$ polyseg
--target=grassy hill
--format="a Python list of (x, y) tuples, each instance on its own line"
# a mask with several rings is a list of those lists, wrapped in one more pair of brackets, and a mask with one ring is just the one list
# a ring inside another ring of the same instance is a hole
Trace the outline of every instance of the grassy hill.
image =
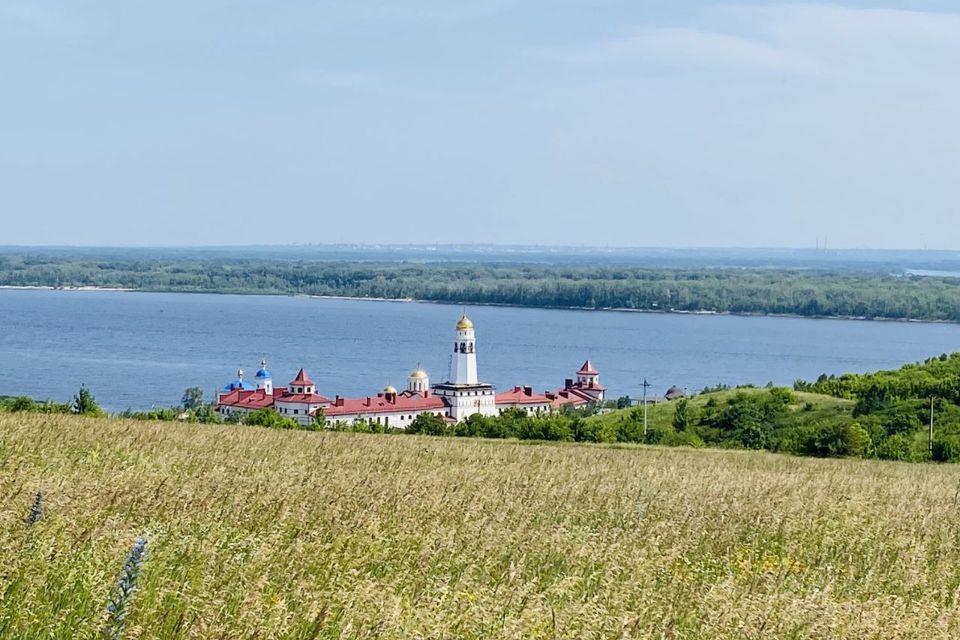
[[(702, 393), (686, 400), (648, 406), (648, 433), (642, 436), (642, 409), (636, 407), (589, 418), (590, 428), (603, 434), (606, 440), (630, 440), (656, 444), (758, 449), (824, 457), (873, 457), (903, 461), (927, 461), (931, 459), (927, 431), (922, 421), (929, 409), (929, 401), (912, 402), (905, 408), (899, 407), (879, 413), (863, 412), (862, 403), (855, 400), (808, 392), (799, 392), (781, 388), (739, 388)], [(937, 409), (938, 430), (933, 445), (933, 459), (940, 461), (957, 461), (960, 457), (960, 446), (954, 446), (960, 413), (953, 405), (944, 404)], [(678, 413), (683, 413), (685, 426), (678, 424)]]
[[(802, 458), (758, 452), (567, 444), (529, 446), (513, 441), (270, 430), (246, 426), (153, 423), (56, 415), (0, 413), (0, 638), (94, 638), (104, 623), (106, 603), (134, 539), (146, 535), (147, 555), (127, 623), (126, 638), (601, 638), (621, 637), (946, 638), (960, 635), (959, 467)], [(37, 491), (43, 491), (43, 516), (30, 526), (26, 520)], [(824, 403), (814, 411), (847, 411), (845, 402)], [(651, 420), (666, 421), (666, 408), (656, 407)]]
[[(851, 416), (854, 405), (853, 401), (815, 393), (794, 392), (781, 425), (790, 426)], [(760, 397), (769, 393), (769, 389), (748, 388), (728, 389), (695, 395), (688, 399), (690, 410), (701, 413), (710, 400), (723, 405), (741, 394), (756, 397)], [(672, 428), (677, 402), (661, 402), (648, 406), (648, 427), (655, 430), (670, 431)], [(610, 425), (635, 419), (637, 410), (633, 408), (613, 411), (590, 418), (593, 423)]]

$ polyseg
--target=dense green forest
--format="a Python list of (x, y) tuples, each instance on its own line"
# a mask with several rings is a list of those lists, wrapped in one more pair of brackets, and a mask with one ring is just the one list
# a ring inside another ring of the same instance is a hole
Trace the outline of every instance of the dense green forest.
[(499, 304), (545, 307), (729, 313), (784, 314), (817, 317), (852, 317), (960, 321), (960, 278), (926, 277), (874, 273), (737, 269), (673, 269), (636, 267), (442, 263), (382, 263), (261, 260), (100, 260), (12, 254), (0, 256), (0, 286), (107, 287), (152, 291), (322, 295), (406, 299), (458, 303)]

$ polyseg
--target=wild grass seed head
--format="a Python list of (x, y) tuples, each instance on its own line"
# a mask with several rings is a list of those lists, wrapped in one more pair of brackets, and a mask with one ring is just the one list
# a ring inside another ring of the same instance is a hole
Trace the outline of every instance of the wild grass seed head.
[(102, 636), (111, 640), (118, 640), (122, 637), (125, 623), (134, 595), (137, 590), (137, 584), (147, 553), (146, 549), (147, 539), (142, 536), (137, 538), (127, 557), (122, 574), (112, 594), (107, 607), (108, 617), (106, 624), (103, 629)]
[(35, 496), (29, 512), (26, 518), (26, 523), (27, 527), (31, 527), (43, 517), (44, 510), (43, 499), (43, 491), (38, 491)]

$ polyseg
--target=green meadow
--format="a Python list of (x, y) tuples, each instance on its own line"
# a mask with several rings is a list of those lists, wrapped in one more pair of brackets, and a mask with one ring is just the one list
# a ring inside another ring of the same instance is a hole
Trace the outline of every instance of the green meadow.
[[(960, 466), (801, 458), (768, 453), (622, 445), (539, 444), (469, 439), (272, 430), (246, 426), (156, 423), (42, 414), (0, 414), (0, 638), (96, 638), (107, 621), (106, 605), (135, 538), (148, 538), (147, 553), (126, 621), (124, 638), (948, 638), (960, 635)], [(28, 524), (36, 491), (43, 491), (42, 516)]]

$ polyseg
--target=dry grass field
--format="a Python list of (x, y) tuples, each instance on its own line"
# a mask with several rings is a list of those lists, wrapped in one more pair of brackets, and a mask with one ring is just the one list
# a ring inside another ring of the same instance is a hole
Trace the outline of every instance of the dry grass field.
[[(57, 416), (0, 414), (0, 638), (95, 638), (105, 621), (105, 606), (133, 541), (142, 534), (148, 537), (148, 553), (124, 638), (944, 638), (960, 636), (960, 471), (958, 467), (793, 458), (760, 453), (632, 447), (527, 444), (437, 438), (273, 431), (248, 427), (142, 423)], [(44, 491), (44, 516), (30, 527), (25, 520), (37, 490)]]

